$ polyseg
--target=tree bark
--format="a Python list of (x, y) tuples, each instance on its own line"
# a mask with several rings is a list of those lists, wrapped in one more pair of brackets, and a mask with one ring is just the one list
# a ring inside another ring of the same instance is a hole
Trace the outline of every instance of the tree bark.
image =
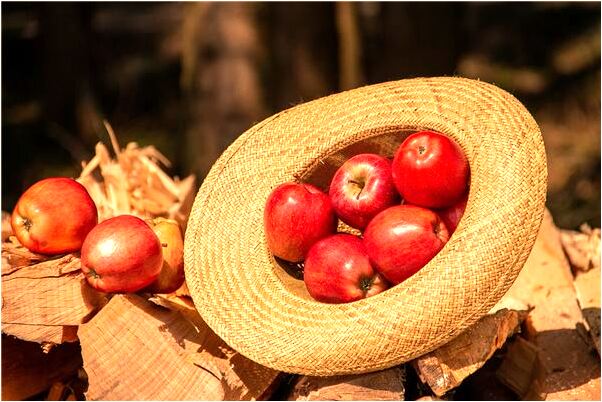
[(185, 96), (187, 112), (186, 146), (185, 154), (186, 170), (192, 170), (202, 178), (207, 174), (211, 166), (228, 145), (254, 123), (266, 115), (259, 76), (259, 71), (262, 61), (262, 52), (256, 26), (257, 5), (249, 3), (187, 3), (186, 19), (183, 26), (183, 55), (181, 83)]

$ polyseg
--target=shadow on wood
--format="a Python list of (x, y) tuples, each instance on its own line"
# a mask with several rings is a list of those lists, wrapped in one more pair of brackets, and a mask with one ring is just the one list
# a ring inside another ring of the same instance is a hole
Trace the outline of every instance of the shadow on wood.
[(38, 343), (24, 341), (2, 334), (2, 400), (21, 400), (32, 397), (48, 389), (54, 382), (66, 379), (76, 374), (78, 369), (82, 364), (79, 345), (74, 343), (58, 345), (45, 354)]

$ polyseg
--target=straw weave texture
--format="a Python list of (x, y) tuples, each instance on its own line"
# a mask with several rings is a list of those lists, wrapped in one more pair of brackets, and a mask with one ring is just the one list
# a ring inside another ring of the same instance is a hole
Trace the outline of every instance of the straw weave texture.
[[(282, 371), (315, 375), (331, 375), (367, 372), (394, 366), (430, 351), (448, 341), (482, 316), (500, 299), (516, 278), (532, 248), (544, 211), (547, 175), (544, 145), (537, 124), (521, 103), (508, 93), (490, 84), (461, 78), (417, 78), (368, 86), (319, 99), (281, 112), (252, 127), (235, 141), (214, 165), (198, 193), (191, 213), (185, 240), (185, 261), (187, 282), (196, 307), (209, 326), (233, 348), (256, 362)], [(467, 156), (471, 167), (470, 193), (465, 213), (455, 233), (439, 254), (417, 274), (401, 284), (373, 297), (348, 304), (331, 305), (312, 301), (302, 282), (289, 276), (268, 251), (263, 230), (263, 208), (270, 191), (281, 183), (297, 179), (310, 182), (326, 190), (331, 177), (347, 157), (364, 152), (375, 152), (391, 157), (407, 134), (426, 128), (447, 134), (460, 144)]]

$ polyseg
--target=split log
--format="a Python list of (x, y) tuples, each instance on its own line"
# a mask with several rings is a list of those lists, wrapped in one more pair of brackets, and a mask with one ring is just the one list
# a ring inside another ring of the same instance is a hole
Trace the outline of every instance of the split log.
[(75, 375), (82, 363), (79, 345), (75, 344), (58, 345), (45, 354), (38, 344), (24, 341), (2, 334), (2, 400), (21, 400), (32, 397), (46, 390), (55, 382), (64, 380)]
[[(61, 257), (47, 260), (27, 266), (17, 266), (3, 265), (2, 282), (2, 332), (33, 342), (58, 344), (77, 340), (74, 327), (86, 321), (107, 302), (106, 296), (90, 287), (80, 269), (80, 260), (75, 254), (68, 254)], [(3, 255), (10, 253), (3, 251)]]
[(202, 346), (205, 350), (209, 350), (216, 362), (224, 373), (225, 378), (230, 389), (240, 390), (243, 399), (264, 399), (270, 396), (281, 379), (281, 373), (258, 364), (244, 357), (233, 350), (210, 329), (199, 314), (189, 296), (178, 296), (176, 292), (171, 294), (155, 295), (148, 300), (158, 305), (178, 312), (195, 327), (199, 334), (203, 338)]
[(159, 307), (136, 295), (116, 295), (91, 321), (81, 326), (79, 332), (85, 371), (88, 375), (89, 387), (86, 395), (87, 399), (190, 400), (252, 399), (261, 397), (277, 376), (277, 372), (254, 363), (231, 350), (203, 323), (204, 328), (196, 328), (180, 312)]
[(501, 383), (497, 378), (496, 374), (504, 355), (505, 350), (498, 350), (480, 369), (465, 379), (459, 387), (451, 391), (441, 398), (446, 400), (469, 401), (509, 401), (518, 400), (519, 398), (513, 391)]
[(601, 232), (599, 228), (593, 229), (585, 224), (580, 227), (580, 232), (568, 230), (560, 230), (560, 237), (563, 247), (571, 265), (575, 271), (587, 271), (593, 268), (600, 268), (600, 240)]
[(197, 366), (193, 357), (199, 345), (195, 346), (196, 330), (177, 313), (155, 307), (137, 295), (117, 295), (88, 323), (81, 326), (79, 333), (85, 370), (88, 376), (89, 387), (85, 398), (96, 400), (162, 400), (223, 399), (225, 394), (221, 384), (221, 376), (217, 368), (203, 365)]
[(578, 331), (583, 328), (585, 321), (577, 301), (577, 296), (573, 284), (573, 276), (561, 244), (559, 231), (556, 227), (550, 214), (547, 210), (543, 222), (532, 252), (517, 279), (505, 296), (520, 301), (533, 307), (526, 321), (526, 332), (525, 337), (537, 347), (539, 358), (542, 364), (535, 376), (537, 380), (532, 388), (544, 398), (556, 400), (600, 400), (600, 360), (592, 354), (586, 337)]
[(538, 358), (538, 352), (536, 346), (522, 337), (519, 336), (509, 343), (506, 353), (500, 366), (496, 372), (496, 376), (499, 381), (518, 395), (523, 400), (535, 400), (540, 398), (536, 393), (532, 393), (532, 387), (535, 380), (535, 375), (540, 369), (538, 365), (541, 364)]
[(506, 340), (518, 330), (521, 322), (526, 318), (528, 312), (503, 309), (494, 314), (485, 316), (451, 341), (439, 348), (414, 360), (411, 364), (416, 370), (421, 381), (429, 385), (432, 390), (437, 396), (441, 396), (450, 390), (456, 387), (467, 377), (483, 366), (496, 350), (502, 347)]
[(586, 326), (594, 346), (600, 356), (600, 297), (600, 285), (601, 281), (600, 268), (599, 266), (586, 272), (578, 272), (575, 278), (574, 283), (579, 304), (586, 322)]
[(48, 350), (56, 345), (68, 342), (78, 342), (77, 331), (78, 327), (71, 325), (35, 325), (25, 324), (3, 323), (2, 326), (2, 332), (16, 337), (20, 339), (41, 344), (43, 350)]
[(2, 276), (9, 274), (22, 267), (31, 265), (51, 259), (51, 257), (31, 252), (26, 248), (20, 244), (16, 237), (11, 235), (2, 244)]
[(288, 400), (302, 400), (306, 401), (321, 400), (332, 400), (336, 401), (351, 400), (404, 400), (404, 391), (405, 370), (401, 365), (390, 369), (366, 374), (323, 377), (303, 376), (297, 382), (289, 395)]

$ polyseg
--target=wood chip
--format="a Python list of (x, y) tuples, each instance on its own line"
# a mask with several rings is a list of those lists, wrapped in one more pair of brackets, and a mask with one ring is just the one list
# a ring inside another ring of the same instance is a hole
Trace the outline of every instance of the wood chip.
[(105, 120), (103, 120), (103, 124), (105, 127), (109, 135), (112, 146), (115, 153), (118, 158), (120, 157), (121, 151), (117, 138), (110, 124)]
[(178, 311), (194, 325), (197, 327), (205, 327), (206, 325), (197, 311), (191, 298), (186, 296), (178, 296), (174, 293), (170, 294), (160, 294), (152, 295), (148, 300), (160, 306), (173, 310)]
[(543, 222), (532, 252), (517, 279), (505, 296), (519, 300), (533, 307), (526, 322), (524, 336), (538, 348), (539, 358), (542, 362), (541, 369), (536, 373), (538, 392), (541, 396), (551, 400), (600, 400), (600, 359), (592, 353), (587, 334), (582, 334), (585, 321), (577, 301), (577, 296), (573, 284), (573, 276), (562, 247), (559, 231), (554, 224), (551, 216), (547, 210)]
[(185, 281), (180, 288), (175, 291), (174, 294), (177, 296), (182, 296), (191, 297), (186, 281)]
[(53, 383), (64, 380), (76, 374), (82, 363), (79, 346), (75, 344), (58, 345), (47, 353), (43, 352), (39, 344), (24, 341), (2, 334), (2, 400), (21, 400), (32, 397), (49, 388)]
[(571, 265), (575, 271), (587, 271), (593, 268), (599, 268), (601, 255), (600, 252), (600, 239), (601, 233), (599, 228), (593, 229), (586, 224), (583, 224), (580, 232), (568, 230), (560, 230), (560, 237), (563, 247)]
[(97, 206), (100, 221), (122, 214), (132, 214), (146, 219), (160, 216), (178, 221), (184, 229), (185, 228), (196, 190), (196, 181), (193, 174), (181, 181), (177, 178), (171, 178), (159, 165), (170, 166), (170, 161), (153, 146), (140, 147), (134, 142), (128, 143), (125, 148), (120, 147), (116, 135), (106, 121), (105, 126), (109, 134), (115, 158), (111, 158), (108, 148), (102, 142), (96, 145), (94, 157), (88, 162), (82, 162), (82, 171), (78, 180), (88, 191)]
[(579, 304), (586, 322), (586, 327), (593, 343), (600, 356), (600, 338), (601, 334), (600, 327), (600, 296), (601, 270), (599, 266), (585, 272), (577, 272), (574, 282), (575, 287)]
[(180, 224), (184, 232), (186, 230), (188, 218), (193, 205), (196, 193), (196, 179), (194, 175), (190, 175), (178, 183), (180, 203), (173, 206), (170, 210), (169, 214), (175, 218)]
[(108, 304), (88, 323), (81, 326), (79, 332), (85, 369), (89, 379), (89, 387), (86, 395), (87, 399), (190, 400), (253, 399), (263, 394), (277, 374), (272, 370), (259, 366), (229, 349), (205, 326), (205, 331), (200, 331), (178, 312), (157, 306), (136, 295), (115, 295)]
[(366, 374), (324, 377), (303, 376), (297, 381), (292, 390), (288, 400), (332, 400), (337, 401), (362, 400), (366, 401), (371, 400), (404, 400), (404, 388), (405, 372), (403, 367), (395, 367), (390, 369)]
[(1, 241), (4, 242), (9, 238), (9, 236), (13, 235), (11, 223), (11, 214), (5, 211), (2, 211), (1, 224)]
[(496, 350), (502, 347), (508, 337), (515, 334), (528, 312), (503, 309), (492, 315), (487, 315), (474, 324), (461, 334), (448, 343), (437, 349), (412, 361), (412, 365), (416, 370), (421, 381), (429, 385), (432, 390), (437, 396), (441, 396), (450, 390), (456, 387), (467, 377), (483, 366)]

